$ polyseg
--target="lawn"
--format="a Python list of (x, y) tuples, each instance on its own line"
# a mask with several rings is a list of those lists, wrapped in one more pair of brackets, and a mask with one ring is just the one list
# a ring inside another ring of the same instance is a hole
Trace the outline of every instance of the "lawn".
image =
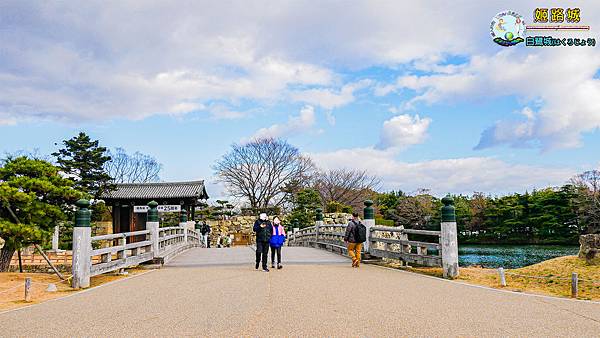
[[(460, 275), (457, 280), (472, 284), (481, 285), (495, 288), (515, 291), (563, 297), (571, 297), (571, 276), (572, 272), (578, 273), (579, 285), (578, 298), (588, 300), (600, 300), (600, 265), (588, 265), (585, 261), (575, 256), (566, 256), (552, 259), (529, 266), (516, 269), (505, 269), (507, 287), (500, 286), (498, 270), (478, 267), (466, 267), (460, 268)], [(416, 267), (406, 268), (397, 263), (384, 263), (384, 265), (433, 276), (442, 277), (442, 268)]]

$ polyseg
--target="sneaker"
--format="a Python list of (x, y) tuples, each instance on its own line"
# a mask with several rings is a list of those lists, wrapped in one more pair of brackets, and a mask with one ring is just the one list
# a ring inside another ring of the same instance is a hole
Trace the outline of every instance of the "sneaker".
[(259, 263), (256, 263), (255, 265), (255, 269), (258, 270), (259, 266)]
[(275, 267), (274, 263), (273, 265), (272, 263), (271, 268), (274, 269)]
[(284, 267), (280, 264), (278, 264), (277, 269), (281, 269)]
[(269, 272), (269, 269), (268, 268), (264, 268), (263, 271), (265, 272)]

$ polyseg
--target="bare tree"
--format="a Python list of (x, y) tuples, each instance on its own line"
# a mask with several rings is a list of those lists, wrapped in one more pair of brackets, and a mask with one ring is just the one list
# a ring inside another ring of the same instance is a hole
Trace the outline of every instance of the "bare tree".
[(142, 183), (159, 181), (159, 174), (163, 166), (154, 158), (148, 155), (137, 152), (131, 155), (126, 152), (123, 148), (117, 148), (113, 151), (108, 151), (108, 154), (112, 159), (105, 164), (105, 169), (112, 178), (114, 183)]
[(299, 150), (285, 141), (271, 138), (254, 140), (245, 144), (234, 144), (229, 152), (222, 157), (213, 167), (219, 181), (223, 182), (233, 196), (247, 199), (251, 208), (265, 208), (269, 206), (280, 206), (286, 199), (289, 192), (288, 188), (291, 182), (304, 181), (314, 172), (314, 166), (311, 160), (301, 154)]
[(394, 219), (397, 223), (408, 228), (419, 229), (425, 229), (434, 215), (438, 212), (434, 197), (430, 193), (428, 189), (419, 189), (413, 197), (408, 195), (400, 197)]
[(577, 196), (575, 199), (576, 210), (582, 224), (586, 225), (585, 233), (591, 233), (600, 232), (600, 171), (596, 170), (591, 170), (578, 175), (571, 179), (571, 183), (577, 188)]
[(321, 196), (322, 201), (326, 204), (332, 201), (360, 208), (364, 200), (371, 197), (374, 191), (379, 188), (380, 180), (378, 177), (368, 175), (366, 171), (345, 169), (334, 169), (326, 171), (321, 171), (314, 179), (314, 186)]

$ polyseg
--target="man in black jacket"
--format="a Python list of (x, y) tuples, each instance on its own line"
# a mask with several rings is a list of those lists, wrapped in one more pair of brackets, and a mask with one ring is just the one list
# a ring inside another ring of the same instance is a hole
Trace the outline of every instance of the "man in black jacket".
[(262, 267), (263, 271), (268, 272), (267, 263), (267, 259), (269, 247), (269, 242), (271, 238), (272, 234), (272, 225), (268, 218), (266, 213), (261, 213), (258, 220), (256, 220), (254, 224), (253, 229), (256, 234), (256, 262), (255, 269), (258, 269), (261, 262), (261, 256), (262, 258)]
[(201, 233), (203, 237), (203, 240), (207, 248), (210, 248), (210, 242), (209, 237), (211, 230), (210, 226), (204, 220), (201, 229)]

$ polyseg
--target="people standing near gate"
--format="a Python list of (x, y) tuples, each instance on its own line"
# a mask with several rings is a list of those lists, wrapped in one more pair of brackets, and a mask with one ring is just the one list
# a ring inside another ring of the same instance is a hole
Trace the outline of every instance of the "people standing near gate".
[(366, 241), (366, 227), (362, 223), (359, 218), (358, 213), (354, 212), (352, 215), (352, 220), (348, 223), (344, 237), (344, 241), (346, 242), (349, 256), (352, 258), (352, 267), (358, 268), (360, 264), (361, 256), (362, 243)]
[(277, 256), (277, 269), (282, 269), (281, 258), (281, 249), (286, 239), (286, 234), (284, 229), (281, 224), (281, 220), (276, 216), (273, 220), (272, 231), (272, 235), (270, 240), (271, 258), (271, 267), (275, 269), (275, 256)]
[(209, 248), (210, 248), (210, 246), (209, 235), (211, 231), (211, 227), (205, 222), (204, 220), (201, 229), (201, 233), (203, 237), (203, 241), (206, 247)]
[(258, 220), (256, 220), (254, 224), (253, 229), (256, 234), (256, 262), (255, 269), (259, 270), (258, 269), (261, 262), (263, 271), (269, 272), (267, 265), (268, 253), (269, 248), (269, 244), (272, 234), (272, 225), (268, 218), (266, 213), (261, 213)]

